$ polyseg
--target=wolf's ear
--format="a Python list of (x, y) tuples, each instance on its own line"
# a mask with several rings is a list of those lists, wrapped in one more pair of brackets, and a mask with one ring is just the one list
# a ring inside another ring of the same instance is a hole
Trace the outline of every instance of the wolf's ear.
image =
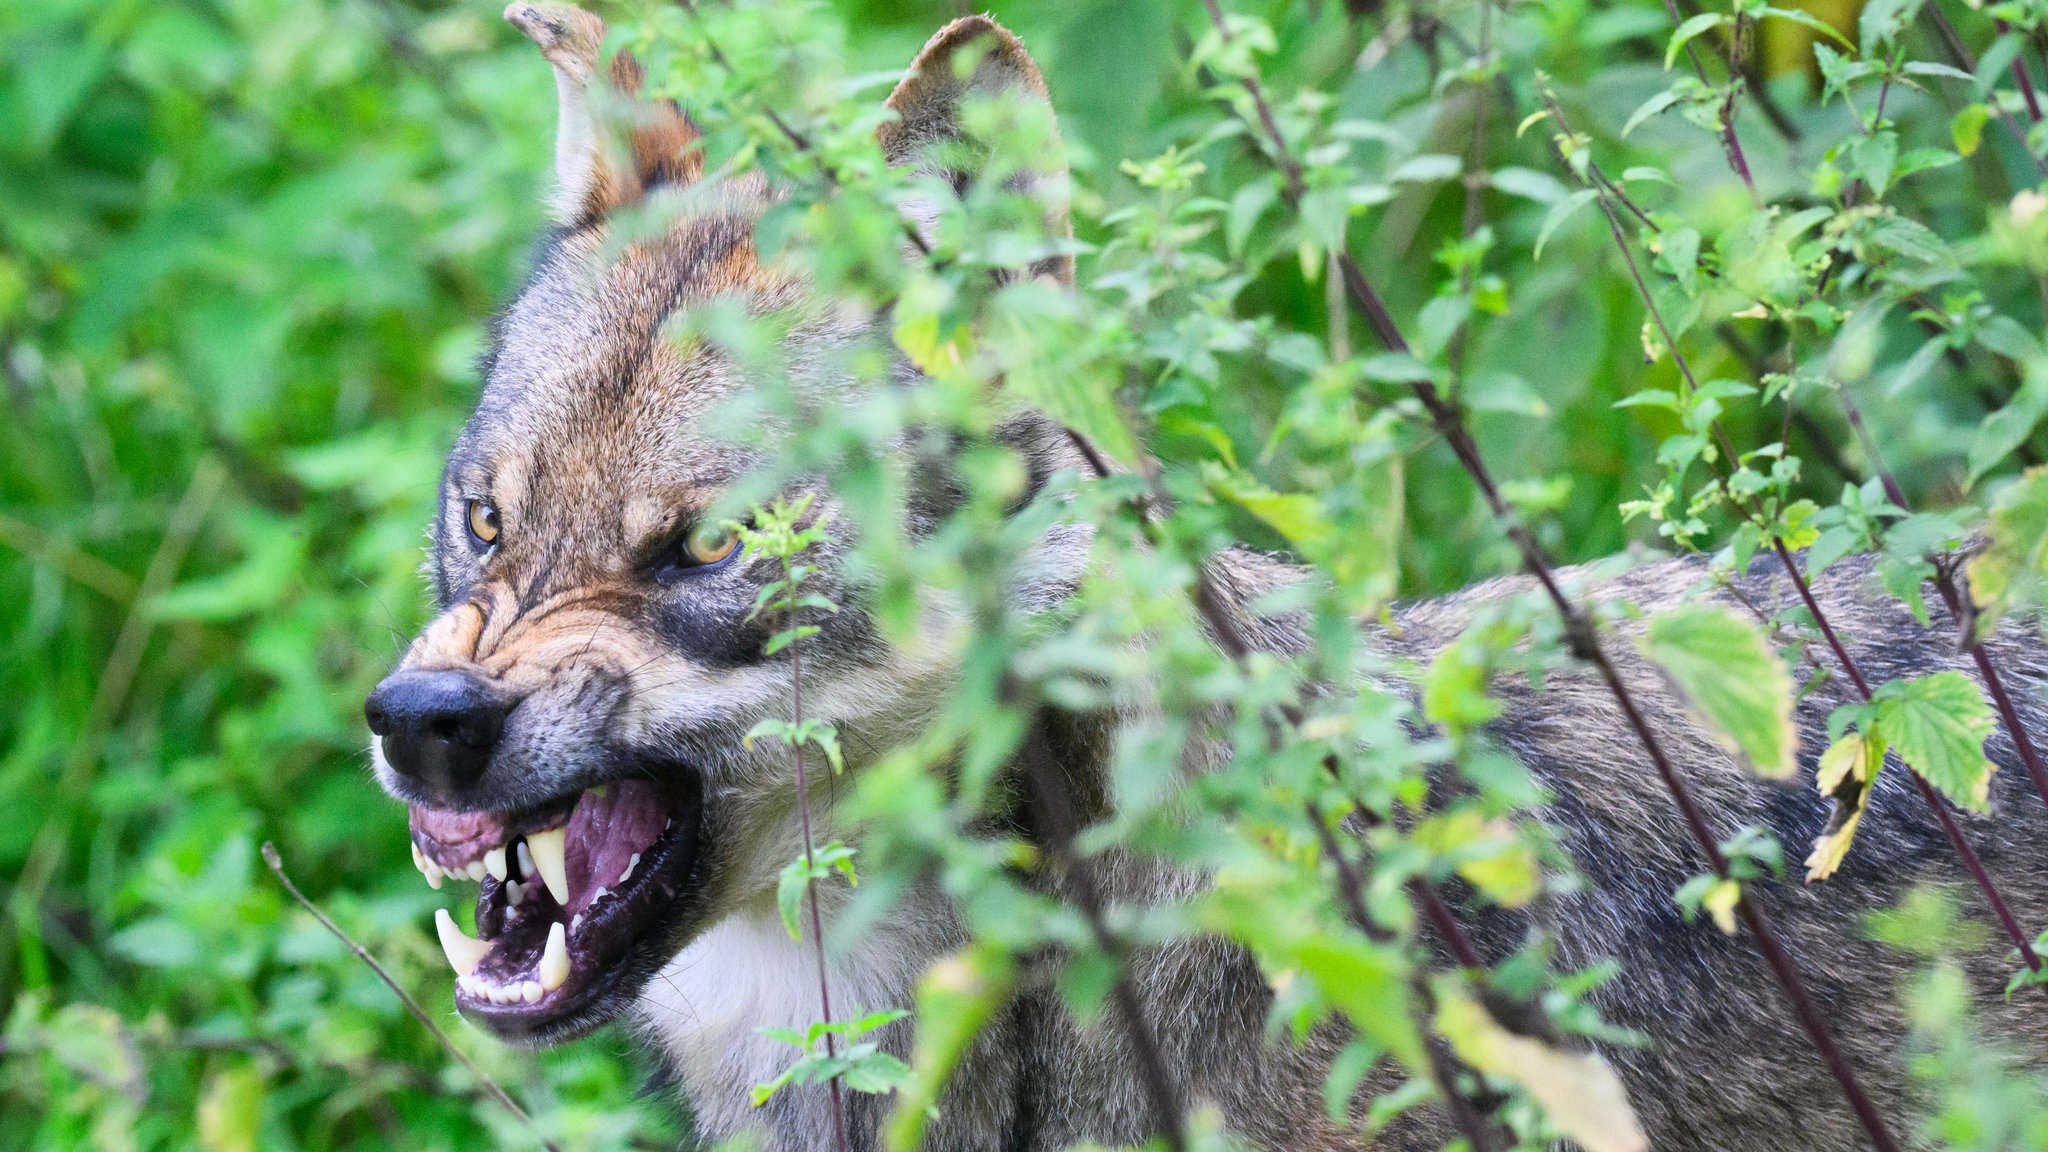
[(611, 59), (608, 78), (595, 83), (606, 26), (598, 16), (570, 4), (516, 0), (504, 11), (504, 18), (537, 44), (554, 69), (559, 103), (559, 121), (556, 148), (557, 187), (551, 203), (557, 222), (572, 226), (591, 221), (639, 200), (654, 186), (689, 184), (701, 174), (702, 154), (693, 146), (702, 134), (672, 101), (651, 102), (638, 100), (645, 72), (631, 53), (621, 51)]
[[(989, 147), (973, 138), (962, 118), (963, 105), (973, 98), (1016, 100), (1036, 113), (1047, 135), (1046, 146), (1025, 169), (1007, 175), (1012, 190), (1035, 196), (1044, 206), (1048, 236), (1067, 240), (1072, 234), (1068, 213), (1068, 173), (1043, 75), (1017, 36), (984, 15), (953, 20), (930, 39), (885, 103), (897, 116), (877, 131), (884, 155), (892, 166), (909, 166), (918, 173), (943, 177), (957, 193), (964, 192), (992, 157)], [(1032, 271), (1071, 285), (1074, 274), (1072, 255), (1064, 254), (1037, 262)], [(911, 205), (910, 213), (928, 241), (938, 212), (930, 206)]]

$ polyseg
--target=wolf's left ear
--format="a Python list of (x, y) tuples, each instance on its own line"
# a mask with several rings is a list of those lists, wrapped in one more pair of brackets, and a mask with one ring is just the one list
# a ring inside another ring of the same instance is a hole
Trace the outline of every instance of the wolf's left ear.
[(598, 16), (567, 3), (513, 1), (503, 17), (539, 46), (554, 70), (560, 108), (556, 152), (557, 188), (551, 204), (557, 221), (569, 227), (588, 223), (639, 200), (654, 186), (689, 184), (702, 174), (702, 154), (694, 146), (702, 134), (673, 101), (652, 102), (639, 100), (645, 70), (630, 53), (621, 50), (612, 58), (606, 79), (597, 79), (605, 25)]
[[(1048, 146), (1026, 167), (1007, 175), (1012, 190), (1036, 197), (1044, 207), (1048, 236), (1064, 240), (1073, 235), (1068, 213), (1068, 172), (1043, 75), (1017, 36), (985, 16), (969, 16), (948, 24), (932, 37), (885, 103), (897, 116), (877, 131), (884, 155), (892, 166), (909, 166), (921, 174), (940, 176), (958, 193), (964, 193), (991, 158), (991, 148), (972, 137), (962, 119), (963, 105), (975, 97), (1018, 101), (1041, 116)], [(1031, 271), (1071, 285), (1075, 276), (1072, 255), (1064, 254), (1038, 261)], [(910, 213), (929, 241), (937, 211), (929, 206), (912, 205)]]

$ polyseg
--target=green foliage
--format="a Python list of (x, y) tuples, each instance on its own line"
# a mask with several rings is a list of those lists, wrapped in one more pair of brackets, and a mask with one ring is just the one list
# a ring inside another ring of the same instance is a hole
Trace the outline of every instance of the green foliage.
[[(763, 1029), (764, 1033), (799, 1049), (801, 1056), (774, 1079), (753, 1089), (752, 1102), (758, 1107), (786, 1086), (810, 1084), (838, 1080), (851, 1090), (875, 1094), (889, 1094), (908, 1082), (910, 1069), (894, 1056), (880, 1050), (878, 1042), (865, 1037), (909, 1015), (904, 1009), (873, 1013), (854, 1021), (813, 1024), (802, 1032), (777, 1028)], [(843, 1052), (828, 1052), (828, 1038), (845, 1046)]]
[[(1389, 664), (1357, 641), (1393, 596), (1437, 594), (1513, 568), (1517, 550), (1412, 391), (1425, 382), (1454, 400), (1522, 526), (1564, 561), (1637, 547), (1711, 554), (1718, 590), (1804, 546), (1813, 576), (1860, 555), (1923, 621), (1936, 560), (1989, 504), (1988, 547), (1969, 567), (1981, 624), (2033, 611), (2043, 583), (2042, 422), (2048, 411), (2038, 280), (2048, 267), (2039, 137), (2005, 75), (2039, 17), (2019, 4), (1953, 13), (1980, 67), (1955, 69), (1913, 5), (1873, 0), (1851, 38), (1800, 9), (1741, 0), (1673, 25), (1660, 3), (1458, 3), (1357, 18), (1342, 4), (1235, 5), (1223, 36), (1195, 3), (1144, 0), (1000, 9), (1045, 66), (1074, 168), (1071, 244), (1014, 191), (1053, 150), (1044, 118), (993, 103), (968, 109), (992, 167), (961, 202), (879, 162), (879, 94), (953, 5), (744, 2), (608, 10), (615, 34), (703, 124), (710, 171), (767, 173), (787, 192), (756, 238), (830, 297), (890, 310), (880, 338), (846, 353), (833, 405), (803, 391), (777, 342), (801, 318), (709, 305), (677, 320), (676, 337), (714, 344), (759, 385), (723, 418), (775, 458), (727, 507), (768, 506), (739, 531), (784, 568), (754, 607), (793, 664), (833, 603), (806, 586), (823, 522), (776, 491), (829, 492), (862, 608), (895, 643), (940, 617), (960, 674), (903, 747), (842, 750), (832, 726), (791, 714), (747, 733), (760, 756), (818, 751), (846, 778), (831, 842), (766, 878), (794, 935), (798, 895), (863, 861), (843, 924), (890, 914), (909, 877), (935, 877), (973, 940), (920, 984), (908, 1067), (882, 1047), (896, 1010), (783, 1034), (799, 1055), (766, 1090), (896, 1091), (890, 1146), (913, 1148), (950, 1072), (1032, 957), (1056, 956), (1069, 1007), (1097, 1016), (1130, 949), (1202, 932), (1248, 947), (1273, 987), (1275, 1032), (1350, 1031), (1327, 1094), (1332, 1113), (1371, 1126), (1431, 1098), (1426, 1039), (1439, 1033), (1489, 1079), (1524, 1146), (1628, 1138), (1630, 1124), (1568, 1044), (1523, 1046), (1466, 989), (1435, 986), (1411, 893), (1457, 877), (1479, 902), (1519, 907), (1579, 884), (1540, 820), (1546, 796), (1486, 734), (1508, 677), (1540, 682), (1572, 652), (1544, 605), (1499, 603), (1423, 670)], [(441, 456), (478, 388), (476, 352), (540, 222), (554, 95), (542, 63), (483, 7), (308, 0), (147, 6), (69, 1), (0, 11), (0, 270), (0, 785), (26, 815), (0, 834), (16, 946), (1, 961), (0, 1147), (353, 1149), (532, 1144), (253, 863), (255, 843), (274, 838), (307, 888), (429, 1005), (450, 995), (399, 814), (363, 772), (360, 700), (426, 614), (416, 570)], [(1108, 909), (1104, 936), (1032, 882), (1045, 847), (990, 830), (1032, 708), (1098, 713), (1121, 704), (1102, 820), (1075, 831), (1077, 859), (1149, 855), (1215, 883), (1182, 905)], [(1644, 643), (1715, 737), (1767, 775), (1791, 771), (1793, 677), (1840, 676), (1805, 609), (1750, 605), (1655, 614)], [(1885, 683), (1838, 723), (1817, 781), (1836, 812), (1807, 865), (1816, 880), (1842, 863), (1887, 748), (1960, 805), (1984, 806), (1992, 717), (1973, 681), (1951, 673)], [(1936, 1143), (1963, 1149), (2041, 1140), (2039, 1086), (1974, 1037), (1956, 978), (1937, 967), (1908, 997)], [(457, 1033), (565, 1149), (627, 1148), (682, 1138), (612, 1041), (516, 1052)], [(1202, 563), (1229, 543), (1285, 552), (1315, 575), (1268, 598), (1308, 620), (1309, 651), (1231, 661), (1188, 607)], [(1480, 977), (1560, 1035), (1618, 1042), (1584, 995), (1605, 974), (1555, 971), (1546, 939)], [(1056, 417), (1133, 473), (1052, 477), (1036, 500), (999, 422), (1028, 404)], [(1731, 874), (1696, 877), (1676, 900), (1733, 932), (1742, 886), (1778, 883), (1780, 846), (1753, 828), (1724, 844)], [(1050, 532), (1088, 540), (1090, 573), (1066, 604), (1025, 613), (1004, 598)], [(1387, 351), (1345, 301), (1340, 254), (1361, 263), (1412, 347)], [(1727, 53), (1813, 30), (1812, 67), (1751, 84)], [(934, 476), (959, 486), (959, 512), (917, 536), (901, 509)], [(899, 206), (937, 199), (932, 259), (906, 259)], [(988, 271), (1078, 255), (1078, 290)], [(1353, 1092), (1383, 1062), (1399, 1084), (1369, 1102)], [(887, 370), (898, 353), (927, 375), (912, 388)], [(1354, 868), (1362, 917), (1338, 899)]]
[(1647, 655), (1673, 679), (1716, 737), (1761, 775), (1780, 779), (1796, 770), (1797, 735), (1792, 720), (1792, 679), (1760, 629), (1731, 609), (1699, 606), (1675, 609), (1652, 618), (1643, 641)]

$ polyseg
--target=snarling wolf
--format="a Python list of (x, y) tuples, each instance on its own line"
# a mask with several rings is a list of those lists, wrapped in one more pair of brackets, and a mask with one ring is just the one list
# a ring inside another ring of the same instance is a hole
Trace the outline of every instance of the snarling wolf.
[[(758, 1128), (776, 1150), (830, 1146), (825, 1091), (793, 1088), (754, 1110), (747, 1090), (779, 1072), (788, 1050), (757, 1030), (804, 1027), (817, 1013), (810, 955), (779, 924), (773, 895), (779, 867), (798, 852), (789, 756), (741, 738), (760, 718), (786, 715), (790, 673), (748, 611), (775, 568), (718, 528), (709, 509), (758, 456), (707, 431), (708, 414), (744, 382), (728, 360), (664, 337), (665, 326), (707, 300), (740, 298), (755, 314), (799, 306), (807, 285), (754, 250), (754, 223), (775, 194), (764, 182), (707, 176), (687, 117), (639, 95), (643, 76), (629, 55), (601, 56), (603, 24), (578, 8), (519, 2), (506, 15), (552, 62), (560, 101), (555, 218), (528, 282), (497, 321), (482, 399), (447, 462), (428, 564), (440, 612), (366, 703), (377, 779), (410, 807), (417, 864), (437, 887), (445, 875), (481, 881), (476, 939), (440, 921), (463, 1015), (506, 1039), (548, 1043), (621, 1018), (646, 1042), (710, 1138)], [(1546, 813), (1588, 884), (1527, 912), (1465, 908), (1476, 943), (1495, 958), (1516, 949), (1539, 917), (1574, 967), (1615, 957), (1625, 973), (1598, 994), (1605, 1017), (1650, 1039), (1609, 1053), (1657, 1150), (1851, 1149), (1860, 1134), (1748, 941), (1684, 920), (1671, 895), (1700, 865), (1673, 808), (1599, 684), (1566, 672), (1538, 691), (1508, 683), (1494, 734), (1556, 798)], [(1225, 941), (1192, 938), (1145, 952), (1130, 969), (1173, 1078), (1250, 1144), (1277, 1150), (1360, 1147), (1359, 1129), (1329, 1120), (1321, 1088), (1335, 1045), (1269, 1035), (1270, 989), (1249, 955)], [(1898, 961), (1867, 941), (1858, 920), (1918, 878), (1954, 876), (1954, 861), (1932, 817), (1896, 771), (1882, 778), (1856, 852), (1824, 893), (1780, 883), (1760, 891), (1850, 1057), (1899, 1132), (1913, 1129), (1914, 1099), (1899, 1058)], [(1140, 1142), (1153, 1124), (1124, 1030), (1070, 1020), (1049, 982), (1025, 980), (961, 1064), (927, 1139), (939, 1149), (1055, 1149), (1076, 1141)], [(823, 590), (845, 605), (805, 647), (810, 714), (847, 732), (851, 766), (916, 734), (958, 669), (945, 643), (907, 653), (883, 640), (829, 542), (817, 558)], [(966, 94), (1044, 103), (1043, 79), (1018, 39), (983, 17), (940, 30), (891, 96), (881, 146), (891, 164), (921, 165), (930, 146), (959, 138)], [(1810, 843), (1827, 814), (1811, 789), (1761, 783), (1724, 756), (1625, 642), (1611, 646), (1653, 725), (1672, 734), (1679, 765), (1720, 830), (1761, 823), (1788, 844)], [(935, 888), (913, 886), (891, 917), (836, 949), (831, 976), (843, 1004), (901, 1006), (931, 962), (966, 942), (961, 917)], [(1820, 601), (1876, 678), (1964, 667), (1945, 621), (1921, 628), (1854, 561), (1818, 581)], [(2048, 918), (2048, 855), (2037, 850), (2044, 819), (2003, 736), (1993, 739), (1995, 819), (1965, 819), (1966, 830), (2026, 923)], [(1527, 591), (1512, 579), (1401, 608), (1371, 638), (1395, 659), (1426, 660), (1489, 606)], [(1309, 646), (1299, 623), (1253, 612), (1261, 594), (1303, 576), (1279, 560), (1235, 550), (1213, 561), (1213, 582), (1256, 646), (1289, 653)], [(1700, 564), (1681, 560), (1567, 577), (1587, 595), (1659, 609), (1705, 588)], [(1002, 429), (1035, 483), (1084, 465), (1076, 444), (1045, 418), (1023, 414)], [(2038, 642), (2009, 628), (1992, 642), (2031, 726), (2048, 733), (2037, 693), (2048, 667)], [(1086, 538), (1051, 532), (1019, 597), (1056, 602), (1088, 562)], [(1102, 889), (1118, 903), (1184, 898), (1187, 880), (1118, 856), (1100, 860)], [(875, 322), (850, 310), (814, 307), (787, 334), (791, 365)], [(1068, 723), (1045, 740), (1074, 781), (1102, 778), (1101, 735)], [(1425, 1108), (1374, 1138), (1377, 1148), (1438, 1148), (1452, 1133)], [(1824, 684), (1799, 704), (1807, 780), (1840, 684)], [(1986, 997), (1985, 1012), (2006, 1036), (2042, 1036), (2039, 1004)], [(620, 226), (621, 213), (674, 190), (689, 207), (654, 232)], [(1734, 584), (1753, 603), (1787, 603), (1783, 573), (1764, 561)], [(863, 1095), (849, 1104), (852, 1146), (874, 1148), (882, 1105)], [(1971, 972), (1989, 990), (2004, 976), (1994, 955)], [(1057, 259), (1036, 272), (1071, 283), (1072, 267)], [(893, 1026), (888, 1046), (907, 1052), (908, 1024)]]

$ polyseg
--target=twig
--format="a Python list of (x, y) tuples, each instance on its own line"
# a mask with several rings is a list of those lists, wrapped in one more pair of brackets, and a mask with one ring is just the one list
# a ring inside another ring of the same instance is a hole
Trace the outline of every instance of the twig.
[[(1949, 564), (1935, 563), (1937, 589), (1959, 630), (1959, 643), (1971, 656), (2009, 735), (2044, 803), (2048, 803), (2048, 770), (2020, 718), (1996, 668), (1971, 623), (1967, 598), (1963, 596)], [(1835, 392), (1852, 427), (1892, 503), (1909, 512), (1912, 505), (1884, 460), (1878, 445), (1864, 423), (1860, 409), (1844, 387), (1836, 387)]]
[[(1097, 948), (1114, 962), (1118, 973), (1110, 992), (1137, 1059), (1138, 1071), (1153, 1112), (1157, 1133), (1171, 1152), (1186, 1152), (1188, 1140), (1183, 1099), (1129, 974), (1130, 944), (1107, 922), (1102, 893), (1089, 861), (1072, 850), (1077, 826), (1069, 801), (1067, 784), (1045, 736), (1042, 719), (1034, 715), (1027, 727), (1022, 750), (1032, 790), (1033, 805), (1045, 826), (1047, 845), (1065, 868), (1068, 885), (1084, 917)], [(1013, 680), (1005, 685), (1013, 705), (1023, 698), (1022, 688)]]
[[(798, 804), (806, 873), (806, 889), (812, 948), (816, 967), (822, 1018), (828, 1026), (833, 1020), (827, 964), (813, 857), (813, 842), (807, 779), (801, 733), (803, 724), (800, 651), (803, 645), (798, 635), (787, 645), (790, 654), (793, 732), (789, 742), (794, 758)], [(847, 1152), (848, 1143), (845, 1125), (842, 1077), (833, 1075), (828, 1081), (832, 1104), (836, 1152)], [(785, 626), (793, 632), (800, 626), (796, 596), (796, 579), (791, 569), (791, 557), (784, 555), (783, 570), (789, 602)], [(835, 1034), (827, 1030), (823, 1036), (828, 1058), (836, 1058)]]
[[(1918, 771), (1906, 765), (1962, 861), (2030, 968), (2039, 971), (2041, 963), (1997, 886), (1931, 786)], [(1603, 192), (1595, 185), (1596, 197), (1637, 292), (1665, 343), (1690, 394), (1699, 387), (1692, 369), (1648, 286), (1615, 213)], [(1809, 582), (1780, 536), (1773, 538), (1774, 549), (1788, 577), (1837, 660), (1864, 701), (1872, 699), (1872, 693), (1859, 668), (1835, 632), (1811, 590)], [(1759, 528), (1768, 531), (1769, 524), (1753, 501), (1730, 494), (1731, 503)], [(1739, 456), (1719, 419), (1709, 425), (1722, 450), (1723, 464), (1732, 464)], [(1566, 130), (1562, 110), (1546, 94), (1546, 101), (1561, 130)]]
[[(1562, 591), (1543, 548), (1506, 502), (1472, 440), (1458, 408), (1447, 402), (1432, 382), (1419, 379), (1412, 388), (1438, 432), (1449, 445), (1518, 552), (1525, 571), (1535, 579), (1560, 616), (1565, 640), (1571, 653), (1594, 668), (1648, 754), (1698, 848), (1719, 878), (1730, 878), (1728, 862), (1710, 828), (1616, 668), (1601, 648), (1589, 615)], [(1747, 893), (1740, 895), (1737, 909), (1775, 978), (1878, 1152), (1899, 1152), (1899, 1146), (1845, 1058), (1789, 956)], [(1407, 353), (1408, 345), (1356, 261), (1345, 252), (1339, 260), (1349, 290), (1388, 351)], [(1268, 127), (1267, 146), (1281, 159), (1283, 173), (1293, 172), (1288, 188), (1297, 187), (1299, 169), (1290, 159), (1284, 138)], [(1215, 0), (1204, 3), (1220, 36), (1231, 36)], [(1246, 78), (1246, 90), (1263, 111), (1266, 103), (1253, 78)], [(1262, 111), (1261, 123), (1271, 125), (1270, 113)]]
[(304, 894), (287, 873), (274, 843), (266, 839), (260, 850), (264, 861), (293, 899), (339, 940), (387, 986), (407, 1010), (429, 1033), (483, 1088), (487, 1093), (530, 1130), (541, 1145), (550, 1152), (561, 1152), (560, 1148), (544, 1136), (531, 1116), (498, 1085), (496, 1081), (453, 1042), (409, 993), (390, 974), (379, 961)]

